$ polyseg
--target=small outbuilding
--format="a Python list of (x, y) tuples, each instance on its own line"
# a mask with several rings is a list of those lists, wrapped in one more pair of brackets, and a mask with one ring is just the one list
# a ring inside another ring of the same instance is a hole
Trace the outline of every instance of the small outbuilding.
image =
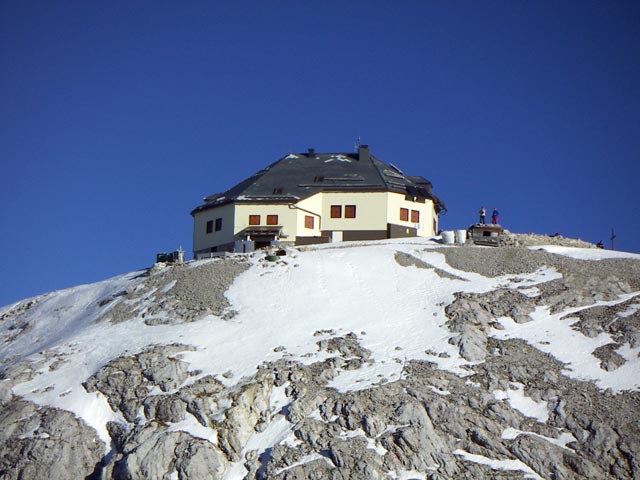
[(470, 226), (468, 230), (468, 239), (473, 243), (477, 245), (494, 246), (500, 246), (503, 229), (499, 224), (476, 224)]

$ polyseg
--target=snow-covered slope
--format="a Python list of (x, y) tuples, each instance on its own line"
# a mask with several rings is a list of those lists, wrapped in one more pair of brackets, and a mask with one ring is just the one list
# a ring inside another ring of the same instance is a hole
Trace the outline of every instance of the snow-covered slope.
[[(637, 401), (640, 388), (640, 255), (553, 246), (537, 249), (512, 248), (444, 247), (432, 240), (406, 240), (321, 246), (288, 252), (276, 262), (266, 261), (263, 255), (193, 262), (183, 267), (156, 268), (37, 297), (0, 309), (0, 359), (5, 378), (0, 385), (1, 399), (11, 412), (19, 398), (31, 403), (30, 417), (63, 410), (70, 412), (102, 440), (104, 458), (87, 468), (106, 478), (199, 478), (204, 471), (210, 478), (304, 478), (312, 473), (348, 471), (351, 478), (428, 478), (477, 478), (500, 471), (532, 478), (573, 478), (582, 468), (591, 473), (609, 472), (618, 459), (612, 452), (599, 463), (586, 461), (591, 433), (572, 417), (562, 420), (562, 408), (573, 399), (560, 392), (584, 388), (597, 398), (614, 398), (607, 415), (616, 417), (615, 409)], [(487, 415), (497, 428), (495, 441), (478, 441), (434, 423), (437, 415), (414, 411), (409, 399), (390, 410), (388, 401), (364, 402), (383, 391), (410, 397), (413, 388), (440, 402), (479, 396), (471, 423), (477, 428), (483, 410), (496, 403), (509, 414)], [(358, 437), (376, 460), (364, 461), (370, 470), (359, 473), (357, 464), (330, 453), (332, 439), (354, 445)], [(35, 449), (42, 433), (43, 418), (27, 428), (9, 414), (1, 419), (12, 426), (2, 440), (22, 439), (22, 448)], [(575, 459), (555, 467), (532, 457), (530, 446), (522, 455), (522, 438), (545, 445), (538, 452), (582, 457), (583, 466), (574, 467)], [(398, 429), (425, 436), (425, 428), (441, 432), (439, 443), (409, 447)], [(519, 345), (509, 368), (521, 363), (522, 372), (491, 371), (513, 345)], [(350, 402), (364, 412), (354, 425), (339, 417), (351, 407), (335, 405)], [(529, 372), (525, 352), (535, 352), (548, 366)], [(302, 384), (321, 392), (315, 401), (300, 393)], [(178, 444), (195, 451), (186, 462), (176, 450)], [(627, 465), (618, 467), (627, 479), (640, 473)], [(322, 425), (321, 441), (309, 438)], [(206, 450), (209, 460), (192, 460)], [(153, 430), (153, 442), (139, 432)], [(4, 455), (5, 467), (16, 460)], [(538, 379), (556, 369), (559, 375)], [(158, 437), (169, 443), (160, 449)]]

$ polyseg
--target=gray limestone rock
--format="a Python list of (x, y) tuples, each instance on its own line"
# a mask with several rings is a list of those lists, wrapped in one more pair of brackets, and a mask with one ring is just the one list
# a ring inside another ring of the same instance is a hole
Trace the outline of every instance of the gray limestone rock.
[(637, 348), (640, 344), (640, 301), (635, 297), (613, 306), (594, 306), (569, 315), (564, 318), (574, 318), (579, 319), (571, 327), (578, 331), (592, 339), (601, 333), (609, 334), (615, 342), (619, 344), (627, 344), (632, 348)]
[(105, 474), (114, 480), (155, 478), (168, 480), (173, 474), (177, 474), (178, 478), (197, 479), (221, 479), (227, 465), (227, 460), (213, 444), (204, 440), (195, 438), (184, 432), (164, 432), (160, 429), (151, 427), (154, 431), (154, 436), (130, 434), (124, 447), (124, 451), (116, 457), (112, 463), (105, 468)]
[[(188, 365), (172, 355), (194, 348), (189, 346), (175, 344), (162, 346), (152, 347), (136, 355), (119, 357), (110, 362), (98, 372), (82, 384), (89, 393), (98, 391), (105, 395), (112, 409), (121, 412), (126, 420), (134, 423), (146, 398), (156, 386), (164, 392), (177, 388), (188, 376)], [(153, 402), (148, 405), (156, 406)]]
[(53, 478), (64, 480), (89, 477), (98, 466), (104, 452), (104, 443), (98, 439), (95, 431), (69, 412), (50, 408), (39, 408), (30, 402), (14, 400), (2, 406), (0, 417), (0, 476), (3, 480)]
[(512, 289), (500, 289), (482, 294), (456, 293), (454, 301), (444, 309), (448, 319), (447, 325), (451, 331), (458, 334), (450, 339), (448, 342), (459, 347), (460, 355), (467, 360), (474, 362), (483, 361), (487, 353), (487, 330), (496, 323), (496, 319), (502, 317), (510, 317), (518, 323), (524, 323), (531, 320), (529, 315), (535, 308), (535, 300)]
[(615, 350), (621, 346), (620, 344), (610, 343), (594, 350), (592, 354), (597, 358), (601, 360), (600, 367), (601, 368), (606, 371), (612, 371), (618, 368), (626, 362), (625, 358), (620, 355)]
[(145, 417), (156, 419), (161, 422), (168, 423), (172, 422), (176, 423), (185, 419), (187, 404), (176, 394), (170, 395), (157, 395), (146, 397), (142, 402), (144, 409)]

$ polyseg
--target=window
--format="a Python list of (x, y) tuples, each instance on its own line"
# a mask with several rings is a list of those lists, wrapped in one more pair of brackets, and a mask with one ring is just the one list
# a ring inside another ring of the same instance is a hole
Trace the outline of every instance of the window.
[(210, 220), (206, 222), (206, 233), (209, 234), (213, 232), (213, 222), (214, 221)]
[(342, 206), (340, 205), (332, 205), (331, 208), (330, 213), (330, 217), (333, 218), (341, 218), (342, 216)]
[(409, 219), (409, 210), (405, 208), (400, 208), (400, 220), (403, 221), (408, 221)]
[(420, 219), (420, 212), (417, 210), (411, 210), (411, 222), (414, 223), (419, 223)]
[(267, 225), (278, 225), (278, 215), (267, 215)]
[(215, 221), (215, 231), (219, 231), (222, 230), (222, 218), (217, 218)]
[(345, 208), (345, 218), (356, 218), (356, 206), (354, 205), (346, 205)]
[(309, 215), (308, 215), (306, 216), (305, 217), (305, 228), (312, 229), (314, 228), (314, 217)]
[(260, 215), (249, 215), (249, 225), (260, 225), (261, 220)]

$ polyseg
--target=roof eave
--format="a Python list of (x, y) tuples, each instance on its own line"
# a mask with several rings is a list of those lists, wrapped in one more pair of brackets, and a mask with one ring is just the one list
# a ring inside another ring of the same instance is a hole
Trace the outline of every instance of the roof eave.
[(233, 199), (225, 199), (225, 200), (218, 202), (212, 202), (205, 204), (199, 206), (190, 212), (191, 216), (193, 216), (197, 213), (215, 208), (233, 203)]

